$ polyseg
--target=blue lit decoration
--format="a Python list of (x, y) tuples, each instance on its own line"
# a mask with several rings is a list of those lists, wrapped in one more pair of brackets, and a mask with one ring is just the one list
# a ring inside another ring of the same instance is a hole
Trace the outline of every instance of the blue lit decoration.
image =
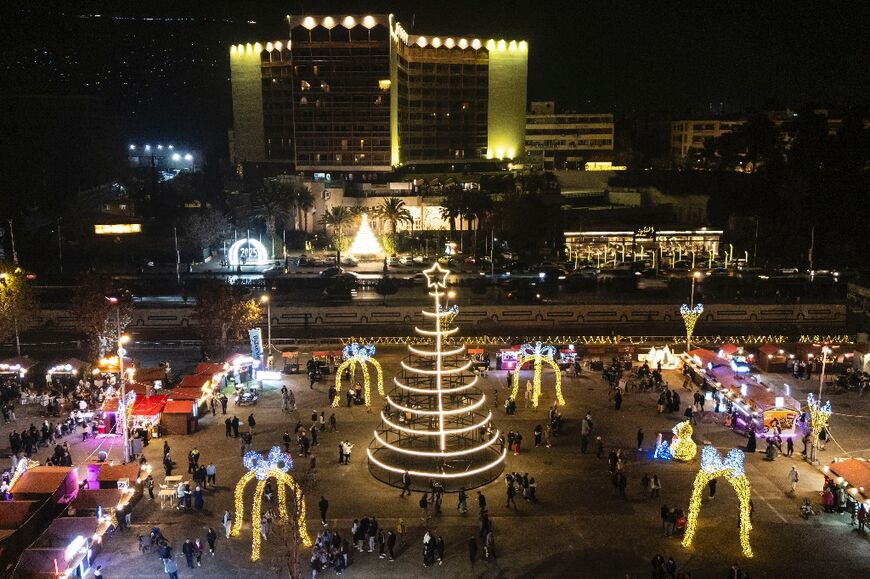
[(243, 463), (246, 468), (253, 473), (258, 480), (265, 480), (269, 475), (270, 471), (274, 469), (283, 473), (289, 472), (293, 467), (292, 457), (287, 453), (283, 452), (279, 446), (273, 446), (265, 459), (258, 451), (250, 451), (245, 454), (243, 458)]
[(733, 357), (730, 362), (731, 368), (734, 372), (739, 373), (750, 373), (750, 367), (746, 362), (746, 358), (739, 358)]
[(367, 344), (361, 345), (356, 342), (354, 342), (344, 347), (342, 352), (345, 360), (349, 360), (356, 357), (360, 362), (365, 362), (375, 355), (376, 349), (373, 344)]
[(556, 352), (555, 346), (550, 345), (544, 346), (541, 341), (537, 341), (533, 347), (530, 343), (526, 343), (521, 346), (519, 351), (522, 356), (528, 358), (539, 357), (545, 359), (554, 359)]
[(718, 473), (733, 478), (737, 478), (744, 475), (744, 460), (745, 456), (742, 450), (734, 448), (729, 451), (723, 461), (717, 450), (711, 445), (705, 445), (702, 450), (701, 457), (701, 470), (711, 474)]
[(670, 450), (668, 441), (664, 440), (660, 443), (659, 443), (655, 449), (653, 456), (653, 459), (668, 460), (672, 460), (672, 456)]

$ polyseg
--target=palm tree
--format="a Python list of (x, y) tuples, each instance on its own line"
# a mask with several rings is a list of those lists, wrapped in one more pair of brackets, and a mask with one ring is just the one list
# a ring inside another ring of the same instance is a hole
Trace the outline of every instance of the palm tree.
[(451, 186), (446, 192), (442, 202), (442, 206), (440, 212), (442, 219), (449, 220), (450, 235), (452, 240), (455, 236), (456, 228), (456, 219), (462, 219), (462, 208), (461, 189), (457, 186)]
[(302, 230), (307, 233), (308, 221), (308, 214), (313, 207), (315, 200), (310, 188), (306, 187), (297, 187), (295, 191), (295, 205), (302, 214)]
[(340, 265), (341, 252), (344, 240), (343, 233), (343, 228), (355, 218), (353, 212), (344, 206), (335, 206), (328, 209), (322, 216), (320, 221), (323, 226), (332, 228), (335, 237), (336, 255), (336, 264)]
[(390, 197), (385, 199), (377, 209), (380, 216), (391, 224), (391, 233), (395, 236), (397, 232), (398, 223), (413, 223), (413, 218), (411, 213), (407, 207), (405, 201), (395, 197)]
[(277, 179), (265, 179), (261, 188), (253, 193), (253, 218), (263, 222), (266, 226), (267, 234), (271, 241), (271, 256), (274, 256), (274, 247), (277, 224), (278, 220), (286, 224), (291, 218), (291, 210), (294, 200), (293, 192), (289, 185)]

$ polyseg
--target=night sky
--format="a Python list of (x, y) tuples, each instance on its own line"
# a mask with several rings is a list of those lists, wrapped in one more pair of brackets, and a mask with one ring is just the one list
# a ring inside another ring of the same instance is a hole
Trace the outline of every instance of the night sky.
[[(841, 107), (867, 104), (866, 90), (870, 83), (870, 43), (865, 29), (870, 11), (863, 2), (834, 2), (754, 1), (750, 2), (554, 1), (479, 0), (423, 2), (377, 0), (297, 2), (267, 0), (111, 2), (6, 0), (0, 10), (4, 30), (0, 43), (1, 88), (6, 94), (44, 92), (107, 95), (132, 133), (223, 133), (230, 120), (227, 46), (232, 42), (280, 37), (286, 35), (283, 14), (393, 12), (417, 33), (527, 39), (530, 44), (529, 99), (556, 100), (560, 109), (629, 113), (634, 110), (663, 110), (679, 115), (711, 109), (735, 112), (753, 108), (809, 105)], [(143, 21), (143, 17), (190, 17), (194, 20)]]

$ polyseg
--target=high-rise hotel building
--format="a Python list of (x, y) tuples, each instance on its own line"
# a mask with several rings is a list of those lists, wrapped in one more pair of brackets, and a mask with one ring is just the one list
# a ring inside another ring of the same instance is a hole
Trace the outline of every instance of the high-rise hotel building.
[(528, 47), (526, 41), (416, 35), (407, 33), (393, 15), (353, 15), (345, 16), (288, 16), (290, 36), (287, 40), (231, 46), (230, 53), (234, 125), (229, 141), (234, 162), (291, 162), (298, 171), (385, 172), (403, 164), (460, 163), (465, 160), (512, 159), (524, 153), (527, 62)]

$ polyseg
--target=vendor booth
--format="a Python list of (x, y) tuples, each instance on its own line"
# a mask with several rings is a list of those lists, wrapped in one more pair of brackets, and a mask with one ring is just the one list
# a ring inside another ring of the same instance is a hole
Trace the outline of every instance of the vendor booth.
[[(184, 376), (178, 386), (169, 393), (172, 398), (178, 399), (177, 393), (182, 389), (185, 393), (195, 391), (198, 395), (195, 399), (201, 404), (203, 409), (210, 401), (218, 390), (212, 380), (212, 376), (207, 374), (196, 374)], [(187, 393), (187, 399), (190, 399)]]
[(161, 425), (164, 431), (168, 434), (189, 434), (198, 430), (199, 407), (197, 402), (192, 400), (180, 400), (170, 399), (165, 405), (162, 412)]
[(135, 381), (150, 387), (152, 393), (168, 387), (168, 366), (164, 365), (165, 366), (147, 368), (143, 367), (135, 369)]
[(340, 365), (343, 359), (343, 353), (340, 351), (316, 351), (312, 353), (312, 359), (317, 366), (318, 369), (321, 374), (326, 375), (333, 373), (338, 365)]
[(229, 364), (225, 363), (220, 363), (202, 362), (197, 364), (193, 374), (210, 376), (212, 385), (214, 391), (218, 391), (222, 389), (224, 385), (225, 379), (229, 371)]
[(159, 425), (162, 409), (169, 397), (166, 394), (147, 397), (137, 397), (133, 405), (130, 424), (131, 431), (138, 437), (147, 442), (150, 438), (159, 436)]
[(519, 344), (513, 348), (509, 349), (501, 349), (496, 354), (496, 370), (503, 370), (512, 371), (516, 369), (520, 355)]
[(87, 577), (101, 546), (103, 531), (101, 532), (99, 519), (94, 518), (64, 517), (53, 520), (48, 528), (21, 555), (14, 572), (14, 577), (45, 578)]
[(260, 386), (255, 379), (255, 371), (261, 364), (260, 360), (254, 358), (249, 355), (243, 354), (234, 354), (227, 359), (228, 369), (228, 381), (237, 388), (259, 388)]
[(77, 383), (83, 373), (85, 366), (83, 361), (76, 358), (69, 358), (58, 363), (47, 369), (46, 376), (46, 382), (50, 385), (65, 387), (73, 385)]
[(765, 344), (758, 348), (758, 354), (756, 358), (756, 363), (759, 369), (766, 373), (783, 373), (787, 371), (787, 365), (789, 358), (788, 353), (781, 347), (771, 344)]
[(834, 481), (837, 485), (844, 486), (846, 490), (857, 503), (863, 503), (867, 509), (870, 509), (870, 461), (863, 458), (849, 458), (833, 462), (822, 468), (826, 475)]
[(559, 348), (559, 357), (558, 364), (563, 369), (572, 368), (579, 358), (578, 353), (573, 343), (566, 348)]
[(482, 348), (468, 348), (467, 353), (469, 358), (472, 363), (472, 367), (478, 369), (488, 369), (490, 364), (490, 359), (488, 353)]
[(299, 352), (284, 351), (282, 354), (282, 358), (284, 361), (283, 374), (298, 374), (300, 370)]
[(0, 381), (10, 380), (14, 380), (19, 382), (25, 378), (29, 371), (37, 365), (37, 362), (26, 356), (19, 356), (17, 357), (0, 360)]
[(750, 353), (746, 351), (742, 347), (728, 343), (721, 346), (718, 352), (718, 356), (727, 360), (733, 371), (740, 374), (749, 373), (751, 370), (751, 366), (754, 362), (754, 356)]

